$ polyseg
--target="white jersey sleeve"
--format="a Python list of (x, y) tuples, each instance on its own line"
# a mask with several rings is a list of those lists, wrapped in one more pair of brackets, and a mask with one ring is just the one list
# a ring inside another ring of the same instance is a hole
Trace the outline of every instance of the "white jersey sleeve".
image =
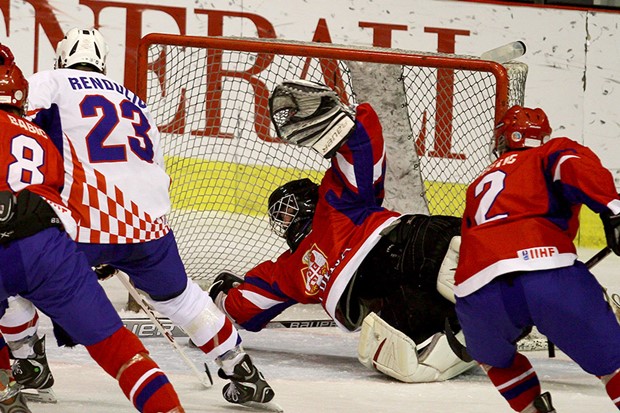
[(127, 243), (142, 242), (159, 238), (169, 231), (165, 217), (171, 206), (169, 195), (170, 178), (165, 171), (159, 131), (144, 102), (122, 85), (99, 73), (67, 69), (38, 72), (30, 77), (29, 114), (33, 120), (43, 126), (52, 137), (63, 154), (65, 167), (65, 184), (62, 195), (63, 199), (79, 220), (76, 241), (92, 243)]

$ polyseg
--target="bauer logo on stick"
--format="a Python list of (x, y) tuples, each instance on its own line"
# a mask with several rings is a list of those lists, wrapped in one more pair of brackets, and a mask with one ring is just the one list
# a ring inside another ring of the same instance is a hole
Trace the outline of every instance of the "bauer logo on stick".
[(292, 80), (283, 82), (276, 87), (269, 98), (269, 105), (271, 117), (278, 137), (286, 142), (301, 146), (311, 147), (326, 158), (331, 158), (350, 135), (355, 125), (354, 118), (354, 110), (341, 103), (336, 93), (326, 86), (318, 83), (302, 80)]

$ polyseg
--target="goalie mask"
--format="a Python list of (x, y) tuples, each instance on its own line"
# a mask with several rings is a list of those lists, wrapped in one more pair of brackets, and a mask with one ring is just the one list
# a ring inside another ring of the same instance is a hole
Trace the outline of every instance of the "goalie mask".
[(510, 108), (502, 118), (495, 128), (495, 150), (498, 156), (503, 154), (508, 151), (539, 147), (548, 141), (552, 130), (545, 112), (539, 108), (533, 109), (522, 107), (517, 105)]
[(58, 43), (56, 51), (56, 56), (55, 69), (66, 68), (70, 68), (76, 65), (87, 65), (91, 66), (101, 73), (105, 74), (106, 70), (106, 59), (108, 52), (108, 46), (103, 37), (97, 29), (83, 29), (73, 28), (67, 32), (63, 40)]
[(312, 221), (318, 199), (318, 186), (309, 179), (305, 178), (299, 180), (291, 181), (274, 190), (270, 196), (268, 202), (268, 210), (270, 225), (274, 233), (279, 236), (286, 239), (288, 245), (291, 251), (295, 251), (298, 246), (305, 237), (311, 230), (312, 226)]
[(269, 98), (270, 115), (278, 137), (286, 142), (302, 146), (311, 147), (326, 158), (331, 158), (336, 153), (337, 149), (345, 143), (355, 126), (355, 115), (354, 110), (342, 104), (336, 92), (324, 85), (317, 83), (303, 80), (283, 81), (276, 87)]

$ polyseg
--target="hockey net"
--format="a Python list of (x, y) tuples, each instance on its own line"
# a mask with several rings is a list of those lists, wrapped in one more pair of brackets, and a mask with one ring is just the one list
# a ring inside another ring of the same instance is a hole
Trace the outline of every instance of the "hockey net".
[(268, 94), (282, 80), (300, 78), (322, 82), (336, 89), (343, 100), (350, 103), (371, 102), (382, 122), (387, 148), (386, 206), (404, 212), (459, 215), (463, 213), (465, 188), (489, 162), (489, 146), (495, 121), (512, 104), (523, 103), (527, 65), (516, 62), (504, 65), (467, 56), (420, 53), (390, 49), (345, 47), (323, 44), (250, 39), (151, 34), (142, 39), (139, 56), (138, 93), (150, 107), (162, 135), (167, 170), (172, 178), (173, 209), (169, 218), (190, 277), (205, 286), (221, 271), (226, 270), (241, 274), (262, 261), (275, 258), (286, 249), (286, 243), (268, 230), (267, 198), (275, 188), (290, 180), (308, 177), (318, 183), (330, 164), (312, 150), (278, 142), (268, 115)]
[[(268, 94), (282, 80), (301, 78), (324, 83), (334, 88), (346, 103), (371, 102), (381, 120), (387, 147), (388, 164), (385, 206), (402, 212), (459, 215), (463, 213), (466, 187), (490, 162), (489, 149), (495, 123), (512, 104), (523, 104), (528, 67), (523, 63), (514, 61), (502, 65), (474, 57), (373, 48), (366, 48), (271, 40), (150, 34), (141, 40), (138, 67), (138, 93), (148, 104), (161, 131), (167, 170), (172, 178), (173, 209), (169, 217), (189, 276), (206, 288), (217, 274), (224, 270), (242, 274), (262, 261), (275, 258), (287, 248), (285, 242), (270, 232), (267, 216), (267, 198), (274, 189), (290, 180), (308, 177), (318, 183), (329, 163), (313, 151), (278, 142), (268, 114)], [(535, 331), (519, 343), (522, 350), (546, 349), (546, 339)]]

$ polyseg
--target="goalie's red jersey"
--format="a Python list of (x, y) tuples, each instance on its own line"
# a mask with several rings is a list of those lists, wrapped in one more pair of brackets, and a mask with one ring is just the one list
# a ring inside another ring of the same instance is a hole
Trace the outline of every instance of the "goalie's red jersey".
[(362, 104), (357, 107), (355, 131), (344, 146), (339, 149), (320, 185), (319, 196), (311, 231), (300, 244), (293, 254), (288, 250), (275, 261), (263, 262), (246, 274), (244, 283), (230, 291), (224, 305), (226, 312), (245, 329), (257, 331), (286, 308), (296, 303), (321, 303), (330, 316), (340, 325), (336, 312), (336, 305), (362, 261), (379, 240), (381, 230), (398, 218), (400, 214), (381, 207), (384, 194), (385, 150), (381, 127), (378, 117), (369, 104)]
[(565, 267), (573, 264), (577, 257), (573, 241), (579, 226), (578, 216), (582, 203), (597, 213), (609, 211), (615, 214), (620, 213), (620, 201), (610, 172), (603, 167), (598, 157), (589, 149), (568, 138), (556, 138), (537, 148), (507, 152), (484, 171), (468, 188), (462, 230), (462, 241), (456, 277), (455, 295), (465, 296), (476, 291), (500, 275), (518, 271), (529, 271)]
[(64, 179), (63, 159), (54, 144), (42, 129), (26, 120), (0, 110), (0, 190), (9, 190), (16, 193), (26, 188), (30, 191), (43, 197), (55, 210), (68, 233), (75, 232), (75, 223), (69, 211), (61, 202), (60, 192)]

